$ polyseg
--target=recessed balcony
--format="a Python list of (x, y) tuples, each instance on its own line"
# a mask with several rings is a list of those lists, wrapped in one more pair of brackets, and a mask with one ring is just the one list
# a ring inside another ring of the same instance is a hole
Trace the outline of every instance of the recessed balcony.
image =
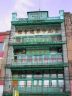
[(21, 93), (31, 93), (36, 94), (47, 93), (48, 94), (52, 92), (53, 93), (59, 93), (57, 92), (61, 93), (64, 92), (64, 88), (60, 87), (62, 88), (58, 87), (49, 87), (37, 86), (33, 86), (29, 87), (16, 87), (16, 90), (20, 91), (18, 92)]
[(11, 60), (11, 64), (6, 65), (12, 67), (18, 68), (16, 67), (22, 67), (20, 68), (25, 67), (39, 67), (37, 66), (42, 67), (47, 67), (45, 66), (50, 67), (62, 67), (67, 65), (65, 64), (64, 63), (62, 58), (62, 54), (60, 53), (58, 54), (54, 54), (44, 55), (38, 56), (26, 55), (22, 54), (24, 55), (15, 55), (14, 58), (16, 59)]
[(15, 38), (10, 40), (10, 44), (17, 45), (26, 45), (39, 44), (64, 44), (66, 42), (62, 41), (62, 38), (61, 34), (56, 34), (58, 35), (43, 35), (29, 36), (21, 36), (13, 37)]

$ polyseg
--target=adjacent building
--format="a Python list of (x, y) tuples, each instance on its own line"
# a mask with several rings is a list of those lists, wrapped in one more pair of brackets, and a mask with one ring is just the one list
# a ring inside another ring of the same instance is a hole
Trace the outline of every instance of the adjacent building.
[(9, 34), (11, 32), (0, 32), (0, 96), (2, 96), (3, 92), (4, 81), (5, 71), (5, 67), (7, 55), (8, 44)]
[(64, 11), (62, 10), (59, 11), (59, 16), (55, 17), (49, 17), (49, 15), (47, 11), (37, 11), (27, 12), (27, 18), (17, 18), (17, 13), (12, 13), (11, 31), (8, 50), (8, 55), (6, 67), (5, 72), (5, 79), (4, 94), (2, 95), (7, 96), (13, 96), (13, 94), (21, 96), (70, 96), (69, 76), (69, 72), (68, 67), (69, 69), (67, 54), (67, 45), (64, 20)]
[(70, 87), (71, 95), (69, 96), (72, 96), (72, 14), (68, 12), (66, 12), (65, 15), (65, 28), (66, 32), (67, 44), (67, 48), (68, 56), (66, 57), (68, 57), (69, 71), (69, 75), (70, 79), (69, 77), (70, 81)]

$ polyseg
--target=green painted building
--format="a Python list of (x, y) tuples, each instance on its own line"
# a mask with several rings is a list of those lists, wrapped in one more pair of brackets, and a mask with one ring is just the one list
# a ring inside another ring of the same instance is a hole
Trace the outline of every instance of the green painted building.
[(17, 13), (12, 13), (11, 29), (11, 33), (9, 43), (9, 47), (7, 63), (6, 68), (6, 74), (4, 90), (4, 96), (13, 96), (14, 92), (15, 94), (15, 89), (19, 94), (19, 96), (70, 96), (69, 78), (68, 67), (67, 53), (66, 40), (64, 22), (64, 11), (62, 10), (59, 11), (59, 16), (57, 17), (49, 17), (49, 15), (47, 11), (37, 11), (27, 12), (27, 18), (17, 18)]

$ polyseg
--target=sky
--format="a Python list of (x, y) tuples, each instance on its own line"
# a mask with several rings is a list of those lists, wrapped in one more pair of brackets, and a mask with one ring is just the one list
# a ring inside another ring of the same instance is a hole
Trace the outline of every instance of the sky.
[(64, 10), (66, 12), (71, 12), (72, 14), (72, 0), (0, 0), (0, 32), (1, 32), (5, 31), (10, 30), (11, 26), (12, 11), (13, 12), (17, 12), (19, 18), (20, 17), (26, 17), (26, 12), (29, 11), (39, 11), (39, 9), (42, 11), (49, 11), (49, 16), (55, 16), (59, 15), (59, 10)]

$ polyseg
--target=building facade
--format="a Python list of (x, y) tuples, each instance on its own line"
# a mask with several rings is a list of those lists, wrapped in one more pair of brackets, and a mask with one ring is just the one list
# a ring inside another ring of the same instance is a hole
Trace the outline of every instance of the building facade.
[(47, 11), (41, 11), (27, 12), (27, 18), (17, 18), (17, 13), (12, 13), (11, 31), (9, 43), (8, 54), (7, 62), (6, 66), (5, 73), (6, 78), (5, 79), (4, 96), (13, 96), (13, 94), (19, 96), (70, 96), (69, 76), (68, 66), (67, 49), (66, 38), (64, 22), (64, 11), (62, 10), (59, 11), (59, 16), (57, 17), (49, 17), (49, 15)]
[(2, 96), (3, 92), (4, 81), (5, 71), (5, 67), (7, 54), (8, 45), (9, 33), (10, 32), (0, 32), (0, 96)]
[(70, 86), (71, 96), (72, 96), (72, 14), (68, 12), (66, 12), (65, 15), (65, 27), (67, 40), (67, 46), (68, 58), (69, 70), (69, 74), (70, 76), (69, 75), (70, 79), (69, 77), (70, 81)]

